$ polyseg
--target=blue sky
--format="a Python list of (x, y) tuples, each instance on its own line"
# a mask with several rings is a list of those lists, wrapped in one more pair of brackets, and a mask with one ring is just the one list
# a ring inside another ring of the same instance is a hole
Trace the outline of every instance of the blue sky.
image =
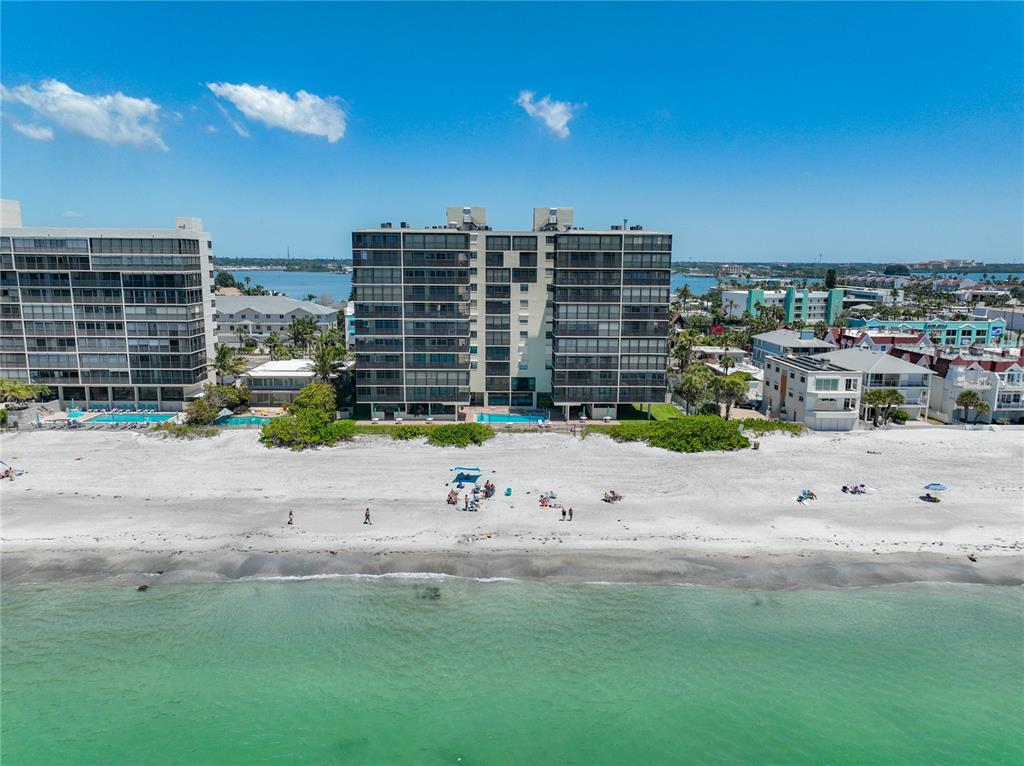
[(202, 216), (221, 256), (349, 256), (351, 228), (401, 220), (417, 225), (442, 224), (446, 205), (485, 205), (494, 227), (528, 228), (533, 205), (575, 206), (577, 224), (601, 227), (623, 220), (674, 232), (676, 260), (912, 260), (959, 257), (1020, 262), (1024, 248), (1024, 5), (1018, 4), (391, 4), (4, 4), (0, 74), (4, 86), (0, 183), (4, 197), (21, 199), (27, 225), (163, 226), (179, 215)]

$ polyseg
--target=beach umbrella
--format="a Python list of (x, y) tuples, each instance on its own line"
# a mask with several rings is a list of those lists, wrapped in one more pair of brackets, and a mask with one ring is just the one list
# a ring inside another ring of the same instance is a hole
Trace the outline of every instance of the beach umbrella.
[(947, 486), (941, 483), (933, 482), (925, 485), (924, 489), (934, 491), (943, 491), (947, 489)]

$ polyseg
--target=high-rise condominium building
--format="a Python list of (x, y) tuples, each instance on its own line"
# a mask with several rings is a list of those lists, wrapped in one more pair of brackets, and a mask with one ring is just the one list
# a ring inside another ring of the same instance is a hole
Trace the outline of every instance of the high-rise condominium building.
[(455, 419), (461, 405), (536, 408), (550, 403), (575, 417), (614, 415), (618, 404), (665, 402), (671, 235), (623, 225), (597, 231), (573, 226), (573, 208), (535, 208), (531, 231), (492, 231), (484, 207), (449, 207), (445, 225), (428, 228), (393, 227), (390, 223), (353, 232), (357, 402), (370, 405), (375, 415)]
[(3, 200), (0, 221), (0, 377), (48, 385), (65, 406), (147, 406), (176, 411), (208, 381), (207, 359), (212, 350), (212, 239), (196, 218), (178, 218), (175, 229), (80, 229), (22, 226), (19, 202)]

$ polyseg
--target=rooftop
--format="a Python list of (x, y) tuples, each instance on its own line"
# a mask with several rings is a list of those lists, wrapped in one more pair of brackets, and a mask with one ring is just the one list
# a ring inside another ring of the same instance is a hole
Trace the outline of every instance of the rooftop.
[(266, 362), (246, 372), (245, 375), (252, 377), (294, 377), (298, 375), (313, 377), (313, 363), (307, 359), (291, 359)]
[(832, 348), (833, 344), (831, 342), (813, 337), (806, 338), (794, 330), (781, 329), (758, 334), (753, 336), (753, 340), (759, 340), (784, 347), (809, 348)]
[(845, 369), (866, 373), (883, 374), (931, 374), (928, 369), (883, 352), (879, 352), (856, 348), (848, 348), (815, 355), (819, 359), (825, 359)]
[(229, 295), (225, 296), (217, 295), (216, 300), (216, 311), (233, 314), (245, 309), (250, 309), (257, 312), (267, 314), (284, 314), (297, 310), (302, 310), (313, 315), (322, 316), (339, 313), (336, 309), (311, 302), (294, 299), (286, 296), (249, 296), (241, 295), (237, 296)]
[(852, 371), (845, 368), (833, 364), (819, 355), (814, 357), (808, 356), (788, 357), (790, 356), (769, 356), (766, 361), (773, 361), (779, 364), (791, 367), (808, 372), (840, 372), (847, 373)]

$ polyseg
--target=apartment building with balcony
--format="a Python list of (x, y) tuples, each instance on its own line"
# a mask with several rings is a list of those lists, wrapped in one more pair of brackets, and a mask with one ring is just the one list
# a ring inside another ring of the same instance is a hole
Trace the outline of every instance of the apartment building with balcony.
[(241, 345), (241, 338), (250, 338), (260, 343), (265, 343), (271, 334), (276, 333), (284, 343), (289, 339), (289, 329), (293, 320), (311, 318), (316, 324), (320, 333), (337, 326), (339, 313), (337, 309), (308, 301), (297, 300), (286, 296), (232, 296), (218, 295), (215, 299), (215, 331), (218, 342), (236, 346)]
[(20, 203), (3, 199), (0, 214), (0, 377), (47, 385), (62, 404), (95, 407), (155, 407), (162, 410), (179, 410), (211, 380), (206, 361), (213, 345), (212, 238), (197, 218), (177, 218), (173, 229), (137, 229), (28, 227), (22, 224)]
[(741, 290), (725, 290), (722, 294), (722, 307), (728, 317), (741, 318), (745, 312), (757, 317), (759, 307), (777, 306), (783, 310), (784, 322), (789, 323), (800, 321), (810, 325), (819, 322), (833, 323), (843, 308), (844, 291), (840, 287), (829, 290), (814, 290), (791, 286), (778, 290), (751, 289)]
[(621, 226), (598, 230), (575, 227), (573, 208), (534, 208), (532, 229), (497, 231), (488, 226), (485, 207), (456, 207), (447, 209), (446, 224), (428, 229), (388, 224), (353, 232), (353, 275), (357, 402), (370, 405), (373, 415), (456, 419), (462, 406), (537, 408), (549, 400), (566, 415), (614, 416), (619, 404), (665, 402), (671, 234)]
[(941, 346), (999, 345), (1003, 340), (1006, 328), (1006, 320), (999, 316), (987, 317), (976, 316), (969, 319), (954, 319), (934, 318), (923, 320), (886, 320), (875, 318), (852, 318), (847, 321), (847, 327), (861, 330), (905, 333), (910, 332), (923, 332), (934, 345)]
[(969, 417), (981, 422), (1005, 421), (1009, 423), (1024, 423), (1024, 350), (1007, 348), (993, 349), (974, 348), (968, 349), (922, 349), (898, 347), (889, 351), (892, 356), (931, 370), (934, 374), (930, 381), (929, 416), (946, 423), (957, 422), (963, 418), (963, 410), (955, 404), (957, 397), (965, 391), (974, 391), (989, 408), (987, 412), (972, 412)]
[(821, 358), (804, 356), (795, 357), (769, 356), (764, 362), (763, 398), (761, 411), (769, 417), (784, 421), (801, 422), (813, 431), (851, 431), (856, 425), (861, 404), (861, 374), (841, 367)]
[[(813, 358), (825, 360), (838, 367), (861, 375), (862, 398), (875, 389), (894, 389), (901, 393), (906, 402), (899, 407), (907, 412), (910, 420), (924, 420), (928, 416), (931, 370), (896, 357), (886, 353), (855, 348), (847, 348), (819, 354)], [(862, 401), (860, 407), (860, 417), (865, 420), (872, 420), (872, 408)]]

